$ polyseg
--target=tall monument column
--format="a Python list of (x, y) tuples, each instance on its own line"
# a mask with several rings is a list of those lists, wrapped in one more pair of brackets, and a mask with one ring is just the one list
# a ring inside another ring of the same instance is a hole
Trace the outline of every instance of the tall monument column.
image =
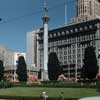
[(43, 18), (42, 17), (44, 28), (44, 37), (43, 41), (44, 47), (44, 61), (42, 75), (42, 80), (44, 81), (49, 80), (48, 75), (48, 27), (49, 17), (47, 15), (47, 7), (45, 5), (44, 10), (45, 10), (45, 14)]

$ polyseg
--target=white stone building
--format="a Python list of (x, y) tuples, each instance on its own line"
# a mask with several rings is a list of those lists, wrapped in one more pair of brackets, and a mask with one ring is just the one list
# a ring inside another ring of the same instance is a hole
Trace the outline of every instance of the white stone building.
[(38, 49), (37, 40), (37, 33), (40, 31), (38, 30), (34, 30), (36, 31), (28, 32), (27, 33), (27, 53), (26, 57), (27, 65), (28, 74), (31, 75), (38, 76), (38, 72), (40, 68), (39, 69), (38, 62), (38, 57), (37, 59), (38, 54), (37, 47)]
[(100, 0), (76, 0), (76, 9), (77, 13), (76, 11), (76, 16), (77, 17), (73, 18), (73, 22), (76, 23), (82, 22), (90, 20), (97, 18), (99, 18), (100, 20)]

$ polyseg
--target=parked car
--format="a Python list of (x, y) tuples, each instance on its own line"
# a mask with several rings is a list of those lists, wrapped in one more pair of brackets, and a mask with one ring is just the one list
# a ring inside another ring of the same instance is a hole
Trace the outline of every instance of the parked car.
[(100, 100), (100, 96), (95, 96), (91, 97), (87, 97), (78, 99), (79, 100)]

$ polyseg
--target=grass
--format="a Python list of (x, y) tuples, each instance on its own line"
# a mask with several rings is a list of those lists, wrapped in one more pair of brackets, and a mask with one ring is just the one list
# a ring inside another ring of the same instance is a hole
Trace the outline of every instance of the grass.
[(65, 97), (63, 98), (79, 98), (93, 96), (100, 96), (100, 91), (99, 93), (96, 89), (84, 88), (48, 88), (44, 87), (46, 88), (42, 87), (43, 88), (35, 87), (16, 87), (12, 88), (0, 89), (0, 96), (6, 96), (4, 95), (9, 96), (26, 96), (30, 97), (28, 96), (35, 97), (40, 97), (41, 93), (44, 91), (46, 91), (49, 97), (51, 97), (58, 98), (62, 91), (63, 92), (64, 92), (63, 96)]

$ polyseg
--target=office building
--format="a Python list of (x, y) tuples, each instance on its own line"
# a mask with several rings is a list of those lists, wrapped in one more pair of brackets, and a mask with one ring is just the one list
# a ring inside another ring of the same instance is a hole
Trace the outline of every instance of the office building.
[(77, 3), (76, 10), (76, 17), (74, 17), (72, 22), (75, 23), (83, 22), (86, 21), (98, 18), (100, 18), (100, 0), (76, 0), (76, 5)]
[(38, 65), (38, 61), (37, 58), (38, 60), (37, 56), (38, 54), (37, 47), (38, 49), (37, 40), (37, 32), (38, 34), (39, 30), (34, 30), (36, 31), (28, 32), (27, 33), (27, 51), (26, 58), (27, 66), (28, 74), (31, 75), (38, 76), (38, 72), (40, 68)]
[[(56, 52), (57, 55), (60, 62), (60, 65), (64, 67), (65, 76), (69, 78), (75, 78), (80, 77), (80, 71), (83, 65), (84, 53), (86, 47), (91, 46), (95, 47), (96, 56), (98, 60), (98, 64), (100, 67), (99, 63), (98, 54), (99, 56), (100, 41), (99, 36), (100, 38), (100, 19), (99, 21), (100, 15), (100, 0), (76, 0), (76, 5), (77, 3), (76, 10), (76, 16), (72, 19), (72, 23), (68, 25), (60, 27), (55, 29), (49, 30), (48, 39), (48, 54), (51, 52)], [(41, 70), (43, 70), (44, 65), (43, 64), (44, 61), (43, 60), (44, 53), (43, 52), (44, 48), (43, 47), (43, 41), (44, 37), (43, 34), (43, 30), (41, 29), (37, 32), (37, 43), (36, 43), (38, 48), (37, 51), (38, 53), (37, 58), (37, 63)]]
[[(85, 22), (73, 24), (65, 26), (56, 29), (50, 30), (49, 31), (48, 38), (49, 44), (48, 42), (48, 47), (49, 53), (52, 52), (56, 52), (57, 55), (61, 66), (65, 66), (63, 67), (66, 68), (66, 76), (70, 78), (73, 77), (80, 77), (80, 71), (83, 65), (84, 53), (85, 48), (89, 46), (91, 46), (95, 47), (96, 55), (98, 59), (98, 57), (99, 52), (98, 51), (100, 47), (100, 20), (98, 19), (94, 19)], [(40, 66), (42, 71), (43, 65), (43, 32), (39, 32), (38, 35), (39, 49), (40, 55), (39, 54), (40, 61)]]

